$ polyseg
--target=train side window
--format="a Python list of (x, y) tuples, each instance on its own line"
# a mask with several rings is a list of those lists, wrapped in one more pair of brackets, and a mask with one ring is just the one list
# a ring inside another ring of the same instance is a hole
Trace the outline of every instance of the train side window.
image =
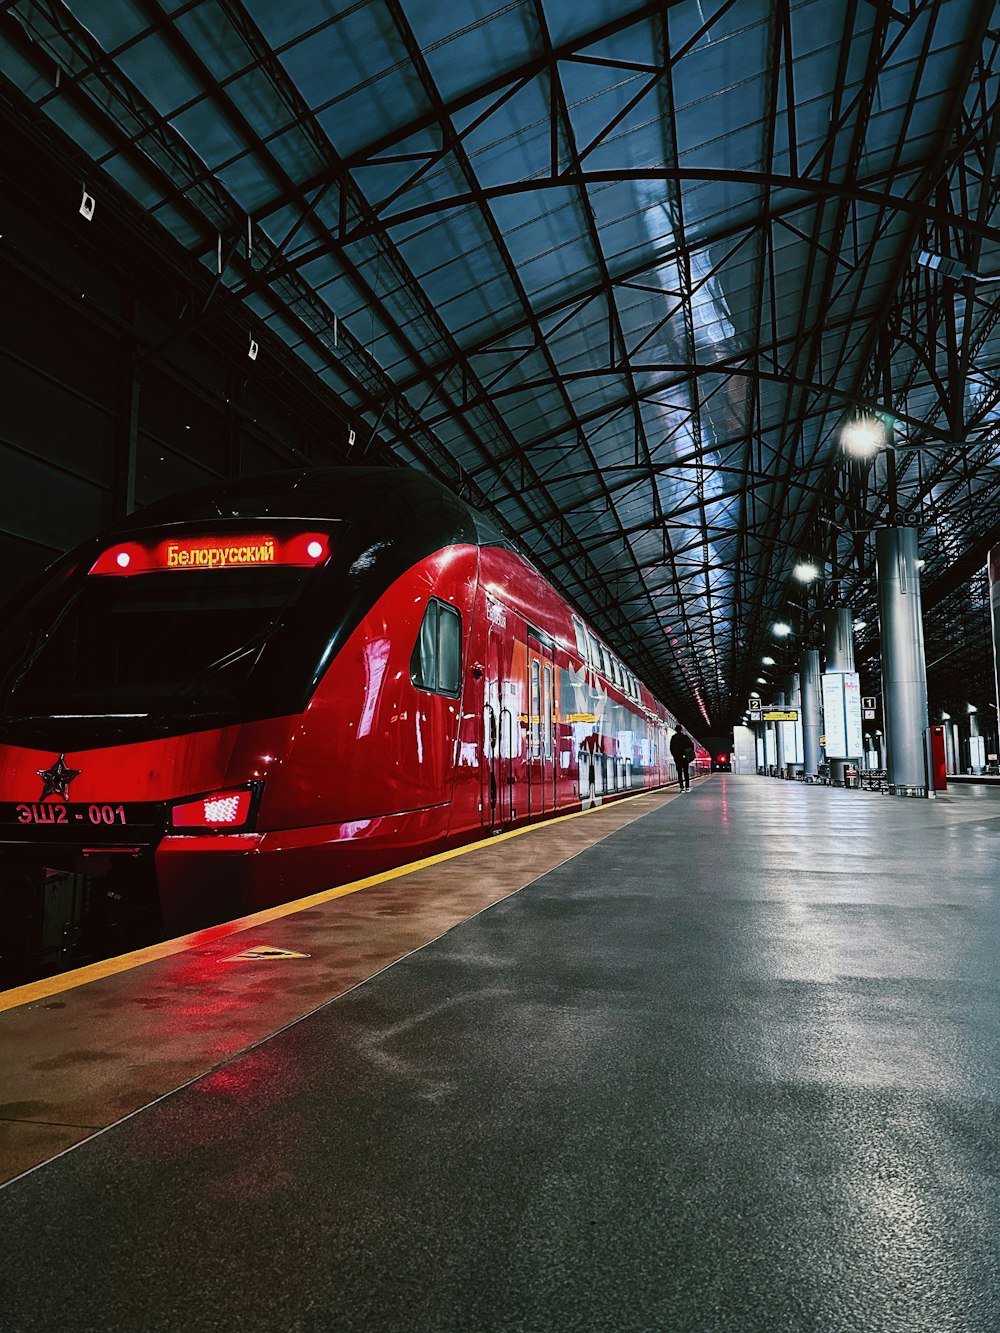
[(551, 758), (552, 754), (553, 724), (553, 692), (552, 687), (553, 683), (552, 668), (546, 664), (544, 671), (544, 726), (543, 737), (544, 753), (547, 758)]
[(587, 637), (586, 632), (581, 622), (573, 618), (573, 625), (577, 648), (580, 655), (585, 663), (588, 657)]
[(542, 752), (541, 738), (542, 734), (539, 661), (533, 660), (531, 664), (531, 722), (532, 752), (534, 756), (540, 756)]
[(451, 696), (459, 695), (461, 682), (461, 618), (458, 610), (432, 597), (428, 603), (411, 659), (410, 669), (413, 684), (422, 689)]

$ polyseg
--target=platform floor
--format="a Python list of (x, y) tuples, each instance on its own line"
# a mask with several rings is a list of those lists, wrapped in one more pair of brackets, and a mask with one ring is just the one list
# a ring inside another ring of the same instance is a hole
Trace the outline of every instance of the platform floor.
[(378, 1330), (721, 1333), (994, 1333), (1000, 1326), (1000, 793), (967, 787), (930, 802), (721, 774), (656, 808), (241, 1055), (0, 1190), (0, 1328), (6, 1330)]

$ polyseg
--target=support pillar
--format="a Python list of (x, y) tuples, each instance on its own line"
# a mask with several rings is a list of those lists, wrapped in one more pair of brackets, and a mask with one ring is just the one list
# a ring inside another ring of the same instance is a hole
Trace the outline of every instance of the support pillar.
[(803, 770), (806, 780), (814, 780), (818, 777), (819, 757), (819, 737), (821, 733), (821, 724), (819, 694), (820, 663), (819, 652), (815, 649), (807, 649), (802, 652), (800, 664), (800, 682), (803, 734)]
[(953, 727), (950, 721), (944, 720), (942, 724), (943, 728), (945, 745), (946, 769), (949, 775), (955, 774), (958, 770), (956, 766), (956, 758), (955, 753)]
[(114, 474), (112, 494), (112, 515), (117, 520), (132, 514), (136, 507), (135, 501), (141, 396), (141, 368), (135, 331), (136, 312), (134, 298), (128, 296), (122, 302), (122, 322), (127, 331), (122, 336), (118, 360), (118, 403), (117, 408)]
[[(774, 752), (775, 776), (784, 777), (784, 723), (776, 722), (772, 724), (774, 740)], [(775, 709), (783, 709), (785, 705), (785, 696), (783, 691), (777, 690), (772, 690), (771, 695)]]
[(978, 762), (980, 746), (974, 743), (980, 738), (980, 731), (977, 713), (970, 713), (968, 718), (969, 724), (969, 765), (972, 773), (979, 776), (982, 772), (982, 765)]
[(881, 642), (883, 697), (887, 776), (890, 789), (897, 794), (927, 794), (927, 778), (925, 769), (924, 732), (928, 724), (925, 663), (916, 529), (907, 527), (877, 530), (876, 554)]
[(777, 729), (773, 722), (764, 722), (764, 771), (769, 778), (775, 776), (779, 762), (777, 755)]
[[(854, 655), (852, 615), (848, 607), (837, 607), (823, 612), (825, 640), (826, 671), (832, 673), (848, 673), (854, 671)], [(830, 760), (830, 778), (843, 786), (845, 770), (852, 761), (860, 764), (861, 755)]]
[(799, 721), (783, 724), (791, 758), (786, 760), (785, 768), (787, 777), (794, 780), (802, 770), (801, 751), (801, 697), (800, 676), (798, 672), (790, 672), (786, 679), (785, 700), (789, 710), (799, 711)]

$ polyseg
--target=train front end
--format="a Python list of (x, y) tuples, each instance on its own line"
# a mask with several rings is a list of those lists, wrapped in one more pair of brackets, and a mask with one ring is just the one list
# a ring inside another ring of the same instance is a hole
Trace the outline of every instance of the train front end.
[(279, 764), (329, 638), (329, 621), (316, 625), (316, 588), (335, 551), (339, 524), (285, 521), (250, 524), (238, 518), (143, 529), (74, 553), (26, 596), (10, 622), (3, 647), (0, 728), (0, 949), (10, 973), (19, 959), (50, 967), (146, 942), (162, 933), (161, 912), (165, 902), (168, 933), (226, 919), (246, 906), (246, 884), (263, 837), (257, 826), (268, 778)]
[[(11, 608), (0, 654), (0, 974), (14, 976), (22, 959), (34, 974), (216, 923), (341, 882), (354, 865), (342, 850), (345, 839), (372, 845), (359, 864), (396, 863), (409, 846), (425, 846), (446, 828), (449, 764), (423, 744), (420, 729), (436, 702), (454, 722), (456, 699), (442, 695), (415, 713), (412, 699), (393, 705), (393, 690), (413, 690), (407, 666), (435, 574), (412, 574), (458, 541), (474, 571), (476, 528), (468, 508), (424, 475), (396, 469), (341, 468), (270, 474), (221, 484), (161, 501), (55, 563)], [(408, 769), (381, 731), (379, 707), (389, 709), (392, 737), (414, 732), (417, 760)], [(361, 740), (374, 755), (357, 768)]]

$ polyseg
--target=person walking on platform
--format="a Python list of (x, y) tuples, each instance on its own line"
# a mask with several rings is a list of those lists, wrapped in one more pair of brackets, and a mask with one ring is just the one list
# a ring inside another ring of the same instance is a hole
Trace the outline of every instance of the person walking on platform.
[(690, 791), (690, 781), (689, 766), (695, 755), (694, 742), (679, 723), (677, 729), (671, 739), (670, 744), (670, 751), (678, 772), (679, 787), (682, 792)]

